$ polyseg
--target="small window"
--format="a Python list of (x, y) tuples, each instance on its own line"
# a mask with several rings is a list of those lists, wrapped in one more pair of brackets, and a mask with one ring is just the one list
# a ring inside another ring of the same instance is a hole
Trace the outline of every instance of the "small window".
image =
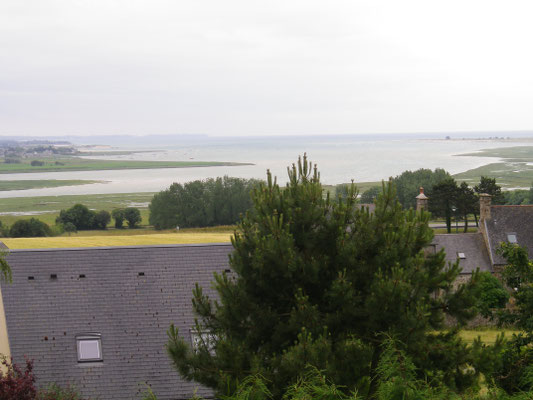
[(78, 362), (94, 362), (103, 361), (102, 353), (101, 340), (101, 334), (92, 333), (90, 334), (81, 334), (76, 336), (78, 358)]
[(461, 252), (458, 252), (457, 255), (459, 259), (466, 259), (466, 257), (465, 253)]
[(509, 243), (517, 243), (517, 237), (516, 233), (508, 233), (507, 235), (507, 239)]

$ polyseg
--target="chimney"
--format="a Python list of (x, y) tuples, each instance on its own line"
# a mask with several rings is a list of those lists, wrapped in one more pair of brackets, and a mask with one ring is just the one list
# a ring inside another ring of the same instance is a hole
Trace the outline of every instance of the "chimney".
[(480, 221), (484, 220), (485, 219), (491, 219), (491, 195), (483, 193), (479, 194), (480, 200)]
[(426, 210), (428, 209), (428, 198), (424, 193), (424, 188), (420, 186), (420, 192), (418, 196), (416, 196), (416, 209), (417, 211)]

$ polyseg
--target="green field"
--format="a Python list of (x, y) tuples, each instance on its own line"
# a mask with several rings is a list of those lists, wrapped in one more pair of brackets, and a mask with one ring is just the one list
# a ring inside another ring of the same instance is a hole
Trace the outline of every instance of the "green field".
[(533, 179), (533, 165), (528, 165), (533, 163), (533, 146), (519, 146), (513, 147), (481, 150), (480, 152), (463, 154), (459, 156), (494, 157), (502, 160), (499, 162), (493, 163), (486, 165), (460, 173), (454, 175), (454, 178), (460, 181), (464, 181), (471, 185), (479, 183), (480, 177), (485, 176), (496, 178), (497, 183), (505, 189), (520, 188), (528, 188), (532, 185)]
[(475, 339), (479, 337), (483, 343), (491, 345), (495, 343), (497, 337), (503, 333), (504, 333), (504, 339), (508, 340), (508, 339), (512, 338), (513, 333), (518, 335), (519, 331), (511, 329), (499, 329), (495, 327), (484, 327), (477, 329), (465, 329), (459, 332), (460, 337), (468, 343), (473, 343)]
[(229, 242), (235, 228), (231, 226), (221, 226), (223, 227), (189, 229), (158, 231), (147, 229), (123, 229), (117, 230), (113, 229), (97, 231), (84, 231), (72, 234), (66, 234), (56, 237), (34, 238), (0, 238), (10, 249), (41, 248), (62, 248), (85, 247), (125, 246), (140, 245), (177, 244), (210, 243), (222, 243)]
[(30, 189), (49, 188), (53, 187), (70, 186), (98, 183), (104, 182), (105, 181), (91, 180), (25, 180), (3, 181), (0, 180), (0, 191), (25, 190)]
[(85, 159), (74, 157), (66, 157), (62, 158), (36, 158), (35, 160), (44, 162), (44, 166), (31, 166), (31, 159), (26, 159), (19, 163), (8, 163), (0, 162), (0, 173), (6, 174), (11, 173), (59, 172), (60, 171), (79, 171), (102, 170), (125, 169), (143, 169), (166, 168), (183, 168), (200, 167), (223, 166), (252, 165), (248, 163), (201, 161), (147, 161), (113, 160), (103, 160)]

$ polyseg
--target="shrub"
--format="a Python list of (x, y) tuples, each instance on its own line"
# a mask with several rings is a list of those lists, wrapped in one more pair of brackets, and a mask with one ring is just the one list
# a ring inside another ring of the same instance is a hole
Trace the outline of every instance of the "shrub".
[(6, 372), (0, 371), (0, 400), (32, 400), (36, 399), (37, 393), (35, 386), (35, 378), (33, 374), (33, 363), (27, 359), (24, 371), (10, 360), (3, 358), (1, 363)]
[(125, 217), (124, 213), (124, 209), (114, 209), (111, 214), (112, 216), (115, 220), (115, 228), (118, 229), (119, 229), (123, 228), (123, 224)]
[(61, 210), (59, 215), (56, 220), (56, 224), (57, 223), (65, 224), (70, 222), (79, 230), (87, 230), (93, 228), (94, 224), (94, 220), (96, 213), (93, 211), (88, 209), (85, 205), (79, 204), (75, 204), (74, 206), (66, 210)]
[(50, 227), (45, 223), (35, 218), (32, 218), (28, 220), (17, 220), (11, 227), (9, 233), (11, 237), (40, 237), (51, 236), (52, 234)]
[(127, 220), (129, 228), (135, 228), (137, 224), (141, 222), (141, 217), (139, 209), (133, 207), (129, 207), (124, 209), (124, 218)]
[(94, 227), (97, 229), (106, 229), (107, 225), (111, 220), (111, 216), (109, 212), (104, 210), (100, 210), (102, 211), (97, 212), (94, 217)]
[(489, 272), (482, 272), (479, 274), (478, 297), (478, 302), (477, 307), (481, 315), (485, 317), (492, 317), (492, 309), (505, 307), (508, 301), (510, 296), (500, 280), (494, 276)]
[(71, 386), (64, 388), (54, 383), (44, 389), (40, 390), (38, 394), (37, 400), (84, 400), (75, 388)]
[(64, 232), (70, 233), (74, 233), (77, 232), (76, 226), (70, 222), (68, 222), (63, 225), (62, 224)]
[(43, 166), (45, 163), (42, 161), (36, 160), (32, 160), (31, 162), (31, 166)]

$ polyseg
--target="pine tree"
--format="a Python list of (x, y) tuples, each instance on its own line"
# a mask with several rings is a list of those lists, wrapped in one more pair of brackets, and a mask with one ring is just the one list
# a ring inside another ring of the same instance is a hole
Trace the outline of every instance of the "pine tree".
[(295, 381), (308, 364), (318, 368), (333, 382), (349, 391), (356, 389), (361, 393), (374, 391), (382, 343), (391, 336), (404, 344), (404, 351), (412, 358), (420, 373), (459, 389), (470, 384), (475, 377), (465, 365), (474, 363), (470, 350), (456, 337), (456, 332), (443, 330), (444, 313), (451, 314), (461, 323), (469, 318), (475, 301), (471, 293), (471, 284), (452, 290), (452, 285), (459, 272), (458, 264), (446, 266), (443, 253), (425, 254), (434, 234), (428, 226), (429, 213), (404, 210), (396, 200), (392, 185), (383, 185), (383, 194), (376, 201), (375, 212), (371, 214), (367, 208), (358, 208), (353, 195), (333, 200), (323, 194), (318, 172), (304, 157), (288, 170), (290, 182), (282, 190), (269, 173), (266, 182), (252, 192), (253, 208), (240, 223), (233, 239), (234, 251), (230, 257), (233, 274), (214, 275), (218, 300), (209, 299), (198, 285), (194, 291), (193, 306), (198, 317), (196, 327), (200, 340), (195, 350), (180, 336), (173, 325), (169, 330), (168, 351), (181, 376), (214, 388), (218, 395), (231, 395), (247, 375), (264, 376), (275, 398), (280, 398), (284, 388)]

